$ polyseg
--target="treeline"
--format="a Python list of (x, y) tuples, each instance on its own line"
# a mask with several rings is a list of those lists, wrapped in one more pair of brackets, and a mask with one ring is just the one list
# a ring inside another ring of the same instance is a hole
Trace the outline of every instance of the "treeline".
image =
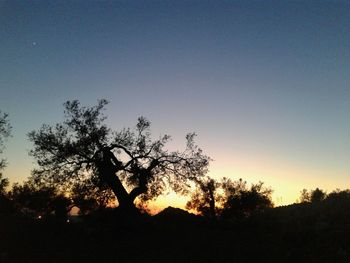
[(264, 183), (260, 182), (257, 184), (253, 184), (248, 188), (247, 182), (240, 179), (236, 181), (227, 178), (223, 178), (219, 181), (216, 180), (209, 177), (207, 177), (197, 182), (196, 187), (191, 196), (186, 206), (187, 209), (195, 211), (203, 216), (208, 217), (214, 220), (218, 218), (223, 218), (227, 219), (232, 218), (243, 218), (251, 216), (254, 213), (258, 213), (274, 206), (271, 197), (272, 191), (270, 188), (264, 187)]
[[(8, 180), (0, 175), (0, 213), (19, 213), (30, 217), (43, 219), (45, 218), (54, 217), (58, 220), (63, 221), (67, 220), (69, 214), (74, 206), (80, 215), (85, 215), (111, 209), (117, 207), (113, 194), (109, 190), (94, 192), (90, 187), (73, 189), (75, 190), (68, 194), (61, 191), (53, 186), (45, 185), (30, 178), (22, 184), (14, 183), (10, 189)], [(241, 220), (256, 216), (274, 208), (271, 195), (272, 189), (264, 186), (262, 182), (255, 184), (248, 185), (247, 182), (241, 179), (235, 181), (227, 178), (223, 178), (219, 181), (206, 177), (202, 180), (197, 182), (194, 190), (190, 192), (189, 199), (186, 206), (187, 210), (210, 220)], [(297, 203), (305, 205), (309, 204), (313, 206), (332, 208), (336, 209), (350, 203), (350, 190), (335, 190), (327, 194), (324, 190), (317, 188), (313, 190), (302, 189)], [(147, 203), (139, 202), (138, 206), (141, 212), (147, 212)]]
[(30, 178), (22, 184), (17, 183), (13, 184), (11, 188), (7, 191), (9, 184), (8, 180), (0, 177), (0, 213), (19, 213), (34, 218), (42, 219), (50, 217), (54, 217), (59, 220), (63, 221), (67, 220), (69, 214), (73, 207), (79, 208), (79, 214), (84, 215), (101, 210), (106, 209), (111, 206), (114, 199), (112, 194), (107, 191), (103, 191), (96, 193), (89, 188), (84, 189), (76, 188), (73, 192), (67, 193), (60, 191), (60, 189), (54, 186), (40, 183)]

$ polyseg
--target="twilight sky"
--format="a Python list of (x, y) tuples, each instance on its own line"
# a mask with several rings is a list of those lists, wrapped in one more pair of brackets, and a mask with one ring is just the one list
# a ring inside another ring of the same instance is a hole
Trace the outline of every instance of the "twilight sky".
[[(99, 98), (107, 98), (110, 102), (106, 112), (109, 124), (116, 129), (135, 125), (138, 116), (143, 115), (152, 120), (154, 136), (166, 133), (174, 136), (170, 147), (183, 148), (185, 134), (195, 130), (198, 134), (198, 142), (205, 152), (213, 158), (209, 175), (218, 178), (223, 176), (255, 182), (262, 181), (274, 189), (274, 200), (277, 205), (295, 202), (301, 189), (319, 187), (329, 191), (339, 188), (350, 188), (350, 3), (345, 1), (31, 1), (0, 1), (0, 110), (9, 112), (14, 136), (9, 140), (4, 154), (9, 163), (4, 173), (12, 182), (25, 180), (34, 166), (34, 160), (27, 155), (31, 146), (25, 134), (45, 123), (53, 124), (63, 119), (63, 101), (77, 99), (88, 105), (94, 105)], [(170, 196), (159, 201), (182, 205), (185, 200)]]

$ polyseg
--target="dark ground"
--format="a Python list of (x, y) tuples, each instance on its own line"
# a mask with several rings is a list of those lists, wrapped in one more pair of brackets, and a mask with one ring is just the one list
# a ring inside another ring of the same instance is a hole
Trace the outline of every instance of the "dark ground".
[(79, 222), (59, 223), (53, 219), (41, 220), (35, 220), (12, 214), (0, 215), (0, 263), (33, 262), (143, 262), (252, 262), (350, 262), (350, 206), (339, 207), (334, 209), (322, 208), (309, 204), (276, 208), (248, 219), (232, 221), (219, 221), (214, 223), (178, 210), (170, 209), (155, 217), (145, 216), (134, 218), (128, 218), (118, 215), (115, 211), (96, 214), (85, 218)]

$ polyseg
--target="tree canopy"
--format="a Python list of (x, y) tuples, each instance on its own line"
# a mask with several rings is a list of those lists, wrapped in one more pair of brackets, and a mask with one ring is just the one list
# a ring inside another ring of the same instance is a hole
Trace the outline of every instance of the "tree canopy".
[[(11, 128), (8, 117), (8, 114), (0, 112), (0, 154), (2, 154), (4, 149), (4, 142), (6, 138), (10, 136), (11, 132)], [(0, 195), (4, 195), (6, 187), (10, 184), (7, 178), (3, 178), (1, 170), (5, 167), (6, 163), (6, 161), (4, 158), (0, 158)]]
[(317, 188), (316, 189), (308, 191), (307, 189), (303, 189), (300, 193), (299, 202), (302, 203), (319, 203), (327, 198), (327, 193), (321, 189)]
[(187, 209), (196, 211), (198, 213), (204, 216), (209, 217), (214, 220), (219, 212), (219, 208), (215, 205), (221, 202), (222, 197), (218, 191), (221, 186), (214, 178), (206, 177), (198, 181), (196, 185), (196, 189), (192, 193), (190, 199), (187, 203), (186, 206)]
[(39, 167), (33, 171), (33, 177), (37, 180), (43, 180), (47, 183), (58, 185), (61, 190), (71, 192), (74, 188), (78, 188), (82, 185), (87, 185), (100, 191), (110, 189), (116, 197), (120, 207), (133, 208), (136, 197), (143, 201), (154, 199), (169, 188), (178, 193), (185, 193), (190, 189), (189, 181), (205, 176), (209, 164), (210, 158), (204, 154), (194, 141), (195, 134), (191, 133), (186, 136), (186, 148), (182, 151), (170, 151), (164, 148), (171, 138), (168, 134), (156, 139), (152, 138), (150, 130), (151, 123), (144, 117), (139, 117), (135, 129), (125, 128), (115, 132), (105, 124), (106, 117), (103, 112), (108, 101), (100, 100), (96, 106), (89, 107), (81, 106), (78, 100), (64, 102), (65, 121), (52, 125), (45, 124), (39, 129), (29, 133), (29, 138), (34, 146), (30, 153), (37, 161)]
[(228, 178), (222, 178), (219, 182), (211, 178), (207, 177), (199, 181), (195, 190), (192, 194), (190, 200), (187, 204), (187, 208), (193, 210), (202, 215), (214, 218), (218, 216), (225, 218), (241, 218), (248, 217), (254, 213), (273, 207), (272, 198), (271, 199), (272, 190), (264, 186), (262, 182), (256, 184), (252, 184), (249, 189), (246, 182), (241, 179), (234, 181)]
[(54, 186), (40, 185), (38, 184), (30, 178), (30, 179), (22, 184), (17, 183), (13, 185), (11, 191), (9, 192), (9, 196), (13, 203), (17, 211), (21, 212), (25, 214), (31, 214), (35, 217), (39, 217), (48, 216), (54, 213), (57, 218), (65, 218), (72, 206), (69, 198), (66, 197), (62, 194), (57, 192)]
[(11, 130), (12, 128), (9, 122), (8, 115), (9, 114), (3, 113), (0, 110), (0, 211), (6, 211), (9, 209), (10, 205), (9, 198), (8, 200), (7, 195), (6, 188), (7, 188), (9, 184), (9, 180), (8, 179), (3, 177), (2, 171), (6, 165), (6, 159), (1, 156), (5, 147), (4, 145), (6, 138), (8, 138), (11, 134)]
[(273, 204), (271, 196), (272, 192), (270, 188), (264, 186), (264, 182), (260, 182), (256, 184), (251, 184), (250, 189), (247, 185), (247, 182), (240, 179), (236, 181), (232, 181), (231, 179), (224, 178), (222, 181), (222, 187), (224, 191), (223, 206), (222, 216), (227, 218), (234, 217), (238, 218), (243, 217), (247, 217), (255, 213), (260, 212), (273, 207)]
[[(3, 113), (0, 110), (0, 154), (2, 154), (4, 149), (4, 143), (5, 139), (9, 137), (11, 133), (11, 128), (12, 128), (9, 122), (8, 115), (9, 114)], [(5, 166), (6, 162), (5, 159), (1, 158), (0, 159), (0, 173), (1, 175), (1, 171)]]

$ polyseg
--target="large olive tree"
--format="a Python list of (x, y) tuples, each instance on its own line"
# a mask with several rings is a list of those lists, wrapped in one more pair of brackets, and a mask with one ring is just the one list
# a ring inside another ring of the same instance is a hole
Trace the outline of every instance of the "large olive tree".
[(135, 209), (135, 200), (138, 196), (140, 200), (149, 200), (157, 197), (169, 188), (178, 193), (185, 193), (189, 188), (189, 182), (205, 175), (210, 160), (194, 142), (194, 133), (186, 135), (187, 145), (185, 151), (170, 151), (165, 148), (166, 143), (170, 140), (170, 136), (166, 135), (154, 140), (151, 136), (150, 129), (150, 123), (145, 117), (140, 117), (134, 129), (123, 129), (119, 131), (114, 131), (105, 124), (106, 116), (102, 113), (107, 101), (101, 99), (96, 106), (90, 107), (81, 106), (79, 101), (68, 101), (64, 104), (65, 121), (53, 125), (44, 125), (39, 129), (29, 133), (29, 139), (33, 142), (34, 146), (30, 153), (37, 161), (39, 167), (32, 174), (39, 180), (44, 180), (60, 186), (64, 191), (69, 191), (74, 187), (85, 183), (90, 186), (93, 181), (93, 187), (97, 187), (102, 190), (111, 189), (115, 195), (121, 208), (128, 209)]

